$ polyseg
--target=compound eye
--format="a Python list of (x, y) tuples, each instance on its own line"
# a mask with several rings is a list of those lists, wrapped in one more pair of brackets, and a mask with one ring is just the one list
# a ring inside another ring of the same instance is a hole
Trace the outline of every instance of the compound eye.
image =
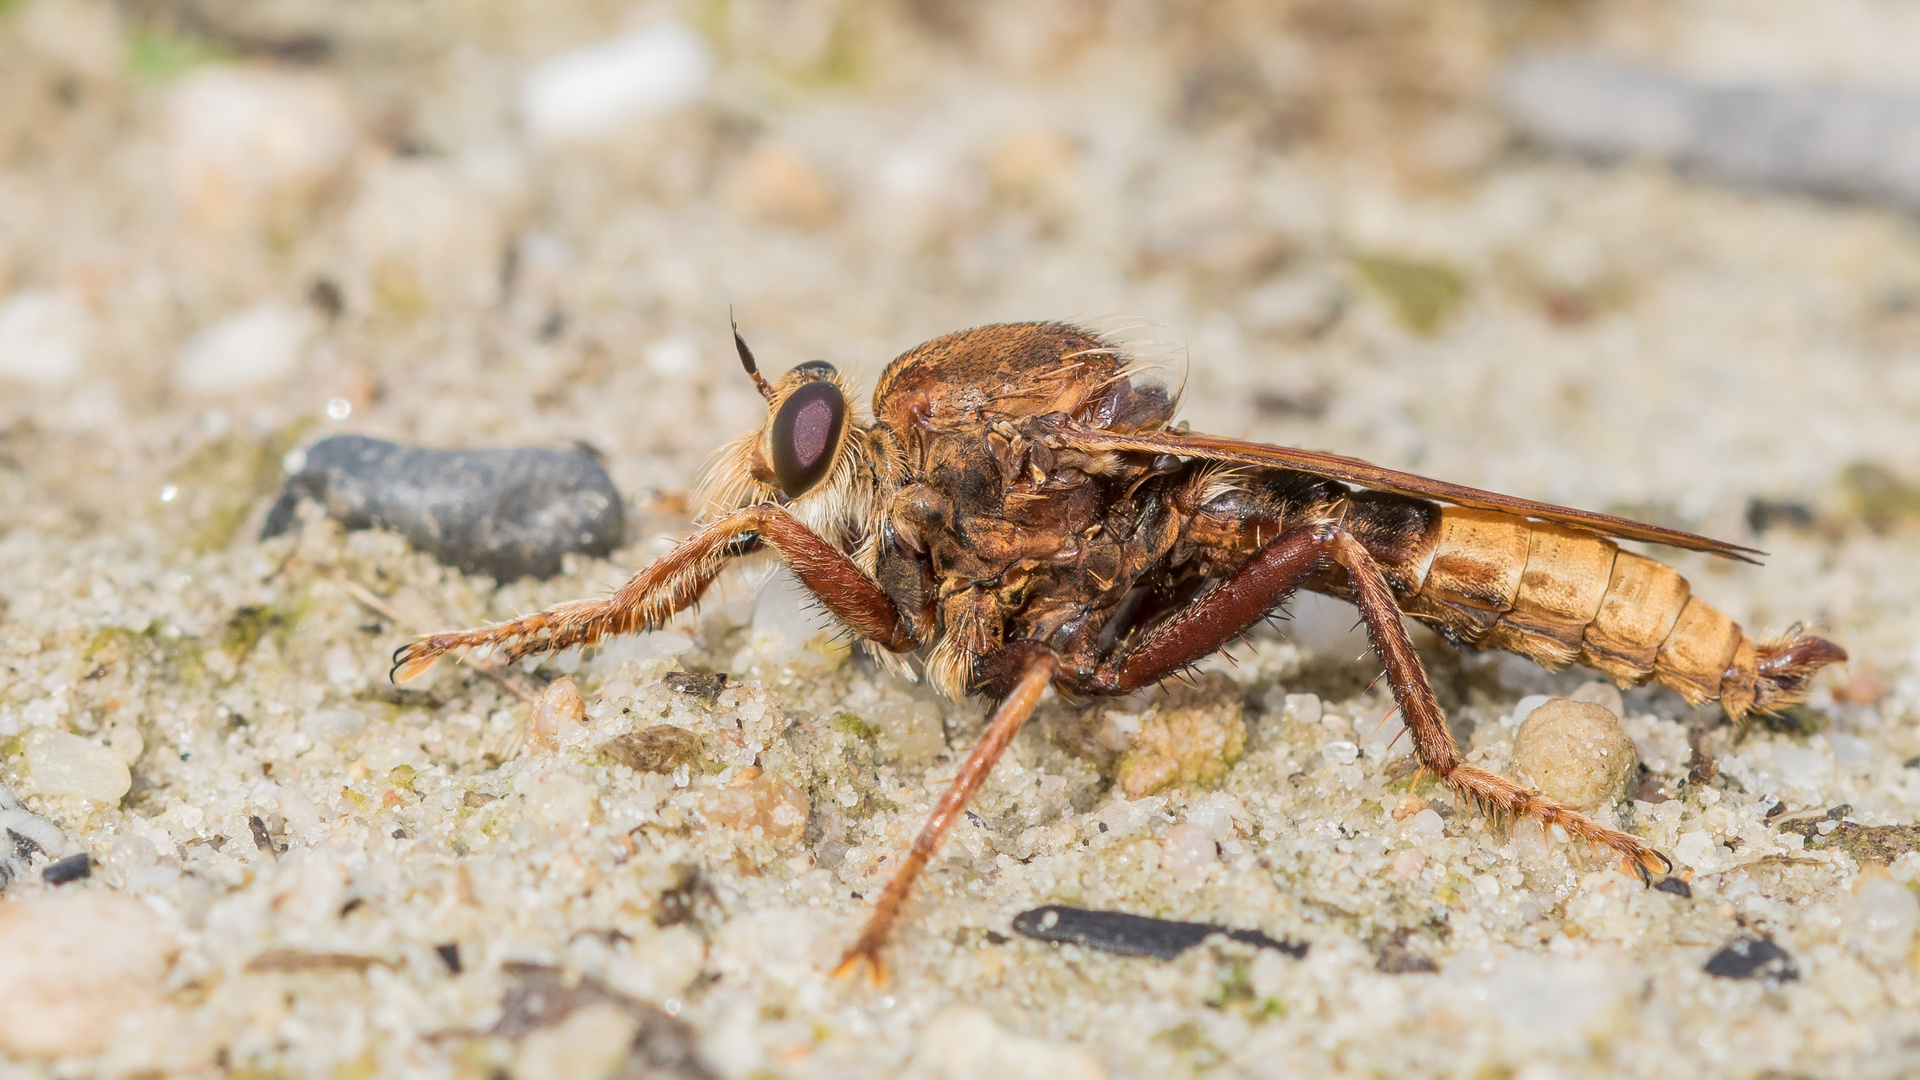
[(822, 480), (831, 469), (840, 441), (846, 414), (845, 400), (837, 384), (823, 380), (804, 383), (789, 395), (774, 418), (771, 433), (772, 464), (779, 486), (789, 499), (799, 497)]

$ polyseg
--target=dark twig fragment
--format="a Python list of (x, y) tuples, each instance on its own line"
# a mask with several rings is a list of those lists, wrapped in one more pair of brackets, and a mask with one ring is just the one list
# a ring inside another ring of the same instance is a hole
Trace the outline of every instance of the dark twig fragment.
[(1258, 947), (1275, 949), (1299, 959), (1309, 950), (1305, 943), (1274, 939), (1258, 931), (1233, 929), (1213, 924), (1168, 920), (1114, 911), (1095, 910), (1059, 905), (1050, 905), (1019, 913), (1011, 924), (1022, 935), (1044, 941), (1073, 944), (1121, 955), (1172, 959), (1215, 934)]

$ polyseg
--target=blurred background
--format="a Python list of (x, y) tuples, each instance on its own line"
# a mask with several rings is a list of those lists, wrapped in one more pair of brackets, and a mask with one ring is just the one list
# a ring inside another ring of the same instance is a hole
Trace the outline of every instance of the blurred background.
[(1920, 204), (1919, 7), (1908, 3), (1573, 0), (952, 3), (929, 0), (689, 0), (683, 3), (509, 3), (486, 0), (0, 0), (0, 519), (51, 540), (133, 525), (160, 550), (218, 552), (251, 536), (288, 450), (325, 432), (356, 431), (440, 446), (591, 443), (638, 506), (674, 507), (708, 451), (761, 415), (725, 333), (729, 305), (769, 369), (824, 358), (871, 381), (891, 356), (933, 335), (986, 321), (1051, 318), (1089, 321), (1185, 369), (1188, 418), (1203, 429), (1344, 452), (1461, 481), (1747, 539), (1762, 534), (1803, 564), (1738, 613), (1768, 625), (1807, 615), (1843, 618), (1873, 591), (1834, 555), (1857, 524), (1887, 529), (1919, 505), (1920, 242), (1906, 213)]

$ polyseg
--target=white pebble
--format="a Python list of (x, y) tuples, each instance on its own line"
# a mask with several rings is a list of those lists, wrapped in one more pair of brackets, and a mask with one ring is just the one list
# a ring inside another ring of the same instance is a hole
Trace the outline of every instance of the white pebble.
[(976, 1007), (957, 1005), (945, 1007), (930, 1020), (921, 1035), (914, 1063), (914, 1074), (932, 1080), (1104, 1080), (1109, 1074), (1098, 1058), (1084, 1047), (1018, 1035), (1001, 1028), (989, 1013)]
[(1535, 694), (1524, 697), (1517, 702), (1506, 725), (1510, 727), (1523, 722), (1536, 710), (1552, 699), (1549, 695)]
[(41, 728), (28, 735), (25, 755), (29, 772), (42, 794), (79, 796), (99, 803), (114, 804), (129, 790), (131, 780), (128, 765), (111, 748), (63, 731)]
[(1330, 761), (1339, 765), (1347, 765), (1352, 763), (1359, 757), (1359, 748), (1355, 743), (1345, 740), (1335, 740), (1325, 744), (1322, 748), (1323, 755)]
[(305, 308), (269, 301), (229, 316), (200, 331), (183, 346), (174, 363), (174, 383), (180, 388), (194, 394), (217, 395), (240, 391), (276, 382), (292, 372), (297, 366), (316, 328), (314, 316)]
[(514, 786), (526, 795), (536, 816), (551, 826), (563, 829), (584, 828), (589, 824), (597, 802), (596, 793), (585, 784), (561, 771), (556, 770), (542, 774), (523, 773)]
[(1218, 861), (1215, 841), (1202, 826), (1189, 822), (1171, 826), (1163, 840), (1160, 867), (1179, 883), (1192, 884), (1204, 879), (1207, 868)]
[(1403, 832), (1415, 837), (1425, 839), (1436, 838), (1444, 832), (1444, 821), (1437, 812), (1429, 808), (1422, 810), (1408, 818), (1401, 828)]
[(76, 300), (64, 294), (48, 290), (27, 290), (15, 295), (0, 307), (0, 378), (47, 386), (70, 384), (83, 373), (90, 329), (85, 310)]
[(5, 957), (6, 1007), (0, 1009), (0, 1052), (26, 1058), (52, 1058), (99, 1053), (122, 1017), (157, 1002), (170, 948), (169, 937), (159, 919), (138, 902), (111, 892), (94, 890), (61, 893), (0, 905), (0, 957)]
[(1554, 698), (1527, 712), (1515, 736), (1512, 766), (1518, 778), (1534, 785), (1547, 797), (1575, 810), (1588, 811), (1620, 801), (1638, 765), (1637, 750), (1611, 711), (1591, 703)]
[(1682, 834), (1673, 847), (1672, 854), (1683, 866), (1699, 869), (1712, 869), (1719, 851), (1719, 846), (1711, 834), (1701, 830), (1693, 830)]
[(1843, 936), (1847, 945), (1865, 961), (1882, 967), (1903, 966), (1907, 960), (1920, 919), (1920, 900), (1905, 886), (1884, 876), (1859, 882), (1843, 922)]
[(687, 337), (672, 337), (656, 341), (643, 351), (643, 361), (651, 373), (669, 377), (686, 375), (698, 370), (700, 366), (701, 352), (696, 342)]
[(521, 88), (521, 111), (532, 133), (546, 139), (569, 139), (607, 134), (631, 119), (672, 110), (696, 101), (705, 92), (713, 66), (710, 46), (696, 31), (675, 21), (662, 24), (566, 52), (545, 61), (528, 74)]
[(550, 684), (535, 703), (528, 722), (530, 739), (538, 747), (551, 750), (556, 744), (556, 740), (562, 731), (582, 722), (585, 717), (585, 704), (573, 679), (564, 676)]
[(359, 138), (345, 95), (335, 83), (320, 77), (249, 68), (204, 68), (180, 78), (169, 93), (168, 112), (173, 181), (177, 196), (203, 222), (226, 225), (258, 225), (285, 215), (304, 216), (346, 170)]
[(1187, 820), (1201, 827), (1215, 841), (1227, 840), (1235, 835), (1235, 816), (1244, 817), (1245, 811), (1238, 799), (1231, 795), (1217, 792), (1202, 797), (1194, 802), (1187, 812)]
[(1624, 716), (1624, 701), (1618, 685), (1609, 680), (1593, 680), (1582, 685), (1568, 695), (1570, 700), (1594, 704), (1607, 709), (1617, 716)]
[(1288, 721), (1306, 724), (1319, 724), (1322, 714), (1322, 702), (1315, 694), (1285, 694), (1283, 714)]

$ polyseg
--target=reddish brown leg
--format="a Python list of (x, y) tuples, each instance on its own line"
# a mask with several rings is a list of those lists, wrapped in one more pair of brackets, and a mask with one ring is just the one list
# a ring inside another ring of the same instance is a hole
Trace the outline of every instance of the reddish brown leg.
[(1330, 561), (1332, 525), (1307, 525), (1286, 531), (1267, 543), (1217, 586), (1152, 629), (1126, 653), (1103, 662), (1092, 677), (1092, 690), (1109, 693), (1125, 693), (1150, 685), (1215, 652), (1286, 602), (1299, 584)]
[(816, 535), (787, 510), (770, 504), (737, 510), (712, 523), (630, 579), (607, 599), (570, 601), (535, 614), (467, 631), (434, 635), (403, 647), (395, 653), (394, 680), (403, 682), (423, 672), (439, 656), (451, 650), (503, 645), (508, 663), (533, 654), (555, 652), (659, 624), (698, 600), (725, 566), (732, 546), (744, 538), (757, 538), (778, 550), (803, 584), (846, 626), (894, 651), (907, 651), (919, 645), (887, 595), (846, 555)]
[(1056, 671), (1057, 661), (1051, 652), (1036, 652), (994, 714), (980, 740), (932, 812), (900, 866), (883, 889), (862, 932), (834, 970), (835, 977), (844, 977), (865, 964), (875, 985), (883, 985), (887, 979), (880, 953), (919, 874), (939, 849), (945, 837), (1032, 712)]
[(1463, 761), (1403, 623), (1401, 612), (1379, 567), (1361, 543), (1343, 530), (1334, 532), (1333, 554), (1349, 574), (1355, 604), (1359, 607), (1423, 766), (1484, 810), (1511, 816), (1532, 816), (1546, 825), (1558, 825), (1591, 843), (1611, 848), (1625, 859), (1645, 882), (1653, 871), (1668, 872), (1672, 866), (1668, 859), (1631, 834), (1604, 827), (1501, 775)]
[(1287, 599), (1300, 582), (1334, 559), (1348, 571), (1354, 603), (1359, 607), (1423, 766), (1477, 805), (1498, 814), (1531, 816), (1620, 853), (1645, 880), (1651, 870), (1671, 870), (1667, 859), (1634, 836), (1602, 826), (1501, 775), (1464, 762), (1405, 629), (1400, 609), (1377, 563), (1356, 538), (1329, 522), (1283, 531), (1214, 589), (1154, 629), (1128, 653), (1101, 664), (1090, 683), (1093, 690), (1120, 694), (1150, 684), (1215, 651)]

